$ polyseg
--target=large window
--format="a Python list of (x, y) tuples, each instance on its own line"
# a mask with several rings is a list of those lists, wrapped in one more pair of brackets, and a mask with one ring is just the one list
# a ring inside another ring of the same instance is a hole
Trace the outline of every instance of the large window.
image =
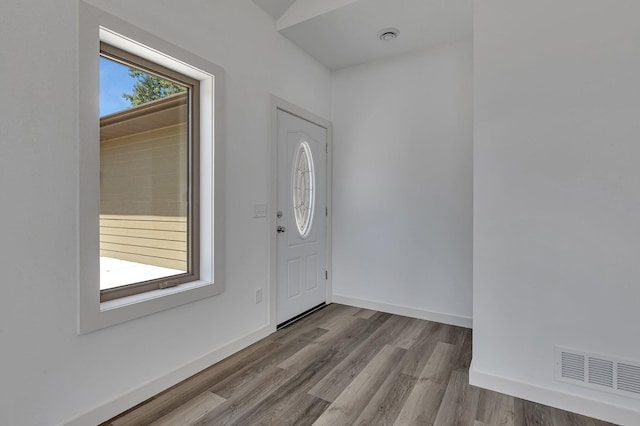
[(224, 195), (222, 184), (222, 133), (220, 115), (223, 70), (206, 59), (138, 28), (84, 2), (80, 2), (78, 22), (78, 194), (77, 216), (78, 236), (77, 258), (78, 272), (78, 333), (86, 333), (222, 293), (224, 289)]
[(198, 170), (199, 81), (105, 43), (101, 43), (100, 64), (100, 273), (101, 302), (152, 290), (170, 287), (199, 279)]

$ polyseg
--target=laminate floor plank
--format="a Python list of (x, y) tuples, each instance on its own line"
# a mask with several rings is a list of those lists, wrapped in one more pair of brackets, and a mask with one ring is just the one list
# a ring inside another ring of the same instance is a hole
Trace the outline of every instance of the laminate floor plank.
[(419, 376), (439, 342), (440, 343), (448, 343), (451, 338), (453, 327), (448, 325), (436, 323), (429, 323), (420, 335), (418, 339), (414, 344), (407, 352), (406, 358), (403, 362), (403, 373), (417, 377)]
[(466, 370), (455, 370), (452, 373), (434, 423), (434, 426), (463, 426), (473, 424), (477, 413), (480, 389), (469, 385), (468, 374)]
[(407, 326), (410, 320), (408, 317), (392, 315), (373, 333), (367, 339), (362, 342), (362, 345), (376, 345), (380, 347), (387, 345), (397, 346), (392, 344), (397, 338), (397, 337)]
[[(371, 325), (368, 329), (369, 333), (365, 333), (360, 336), (361, 340), (358, 346), (352, 349), (347, 357), (341, 362), (325, 377), (321, 381), (309, 391), (313, 395), (319, 397), (331, 403), (366, 366), (386, 343), (389, 340), (388, 329), (383, 328), (380, 330), (389, 318), (389, 316), (380, 316), (377, 314), (370, 319)], [(395, 326), (395, 320), (390, 326)]]
[(424, 320), (409, 318), (406, 325), (395, 338), (391, 343), (393, 345), (405, 349), (410, 349), (418, 340), (420, 336), (423, 331), (430, 323)]
[(404, 349), (396, 348), (392, 346), (386, 345), (378, 353), (365, 367), (349, 384), (318, 419), (314, 424), (318, 426), (332, 426), (336, 424), (353, 424), (383, 383), (390, 372), (398, 371), (397, 367), (404, 354)]
[(478, 411), (476, 416), (476, 420), (489, 424), (499, 426), (514, 426), (515, 408), (514, 397), (499, 393), (485, 390), (481, 390), (478, 405)]
[(354, 326), (358, 324), (363, 327), (366, 327), (368, 321), (351, 315), (342, 317), (340, 323), (333, 324), (331, 328), (323, 328), (319, 327), (318, 329), (323, 330), (327, 330), (322, 334), (312, 341), (314, 342), (324, 342), (335, 341), (337, 336), (343, 336), (344, 332)]
[(616, 426), (611, 423), (606, 422), (590, 418), (566, 411), (558, 409), (553, 407), (547, 406), (546, 408), (550, 419), (552, 424), (556, 425), (565, 424), (569, 425), (592, 426)]
[(234, 424), (235, 422), (263, 400), (273, 394), (280, 387), (294, 376), (294, 374), (285, 370), (273, 367), (258, 380), (254, 381), (250, 386), (245, 386), (235, 392), (233, 396), (192, 424), (197, 426), (212, 425), (221, 426)]
[(272, 424), (279, 424), (276, 419), (286, 424), (311, 423), (325, 410), (329, 403), (321, 399), (308, 394), (308, 390), (314, 385), (323, 374), (334, 365), (334, 357), (340, 354), (336, 351), (328, 351), (324, 357), (317, 360), (303, 370), (296, 373), (271, 394), (245, 413), (237, 422), (238, 425), (252, 425), (257, 423)]
[(292, 372), (291, 379), (284, 383), (270, 395), (251, 408), (237, 421), (237, 425), (253, 424), (257, 423), (278, 425), (283, 424), (312, 424), (330, 403), (319, 398), (314, 397), (308, 393), (309, 389), (326, 376), (347, 354), (327, 346), (327, 350), (321, 353), (309, 364), (299, 371)]
[(218, 382), (251, 364), (273, 350), (277, 350), (278, 345), (268, 340), (264, 339), (252, 345), (231, 357), (227, 358), (216, 364), (198, 373), (187, 380), (183, 381), (148, 400), (137, 408), (124, 413), (110, 422), (114, 426), (130, 426), (147, 425), (158, 419), (199, 395)]
[(417, 381), (399, 415), (394, 424), (398, 426), (413, 425), (430, 425), (434, 422), (451, 374), (451, 356), (455, 353), (456, 347), (447, 343), (438, 342), (431, 356), (419, 376)]
[(338, 426), (418, 425), (441, 426), (489, 426), (504, 425), (527, 426), (611, 426), (605, 422), (471, 386), (467, 382), (472, 352), (472, 332), (468, 329), (338, 304), (331, 304), (321, 309), (105, 422), (103, 426), (170, 425), (184, 426), (223, 425), (307, 426), (312, 424)]
[(551, 420), (547, 414), (544, 406), (528, 401), (514, 401), (514, 423), (524, 425), (550, 425)]
[(582, 426), (593, 426), (612, 425), (609, 423), (603, 422), (592, 419), (584, 419), (583, 416), (579, 416), (573, 413), (549, 407), (551, 412), (550, 416), (552, 423), (558, 425), (565, 424), (570, 425), (579, 424)]
[(527, 424), (525, 420), (524, 400), (515, 397), (514, 402), (514, 424), (520, 426), (524, 426)]
[(360, 308), (353, 307), (347, 306), (343, 306), (343, 308), (339, 310), (332, 315), (325, 317), (324, 320), (318, 323), (317, 327), (326, 329), (330, 330), (336, 327), (342, 327), (342, 323), (346, 317), (354, 317), (356, 313), (360, 312)]
[(209, 388), (210, 391), (228, 399), (245, 386), (252, 386), (255, 381), (260, 379), (264, 374), (271, 374), (271, 370), (284, 360), (309, 345), (303, 341), (294, 341), (287, 345), (274, 344), (278, 346), (276, 350), (267, 351), (259, 358), (237, 370), (237, 371), (216, 383)]
[(391, 371), (385, 381), (375, 393), (361, 413), (355, 421), (354, 425), (361, 426), (378, 425), (382, 426), (393, 425), (416, 382), (417, 378), (400, 373), (400, 363), (397, 368)]
[(340, 327), (336, 326), (302, 348), (280, 363), (279, 367), (284, 369), (298, 371), (305, 369), (318, 358), (322, 358), (324, 353), (329, 350), (342, 353), (340, 359), (344, 359), (351, 350), (354, 345), (359, 343), (359, 339), (361, 335), (371, 325), (368, 321), (351, 316), (345, 318), (344, 324)]
[(302, 424), (311, 424), (330, 403), (308, 394), (308, 390), (330, 371), (344, 358), (345, 354), (329, 347), (327, 351), (315, 359), (301, 371), (291, 372), (291, 378), (283, 383), (269, 395), (250, 408), (235, 423), (239, 425), (254, 424), (271, 424), (275, 425), (286, 424), (295, 424), (294, 420)]
[(272, 339), (273, 336), (278, 336), (280, 331), (273, 335), (268, 337), (267, 339), (271, 339), (275, 343), (285, 346), (295, 342), (303, 342), (308, 343), (316, 341), (316, 340), (330, 331), (317, 327), (309, 325), (302, 329), (298, 332), (286, 335), (284, 338), (276, 338)]
[(342, 361), (348, 355), (343, 351), (338, 351), (329, 345), (321, 344), (323, 343), (312, 342), (304, 348), (282, 362), (277, 366), (286, 370), (297, 372), (305, 370), (319, 358), (323, 358), (329, 352), (334, 353), (334, 359), (338, 359), (338, 362)]
[(451, 343), (457, 346), (458, 349), (452, 362), (453, 368), (455, 370), (463, 370), (468, 371), (470, 366), (472, 355), (472, 332), (470, 329), (456, 328)]
[(561, 426), (565, 425), (578, 426), (615, 426), (614, 424), (584, 416), (536, 403), (516, 398), (514, 402), (514, 422), (516, 426)]
[(194, 424), (225, 401), (225, 399), (209, 391), (205, 391), (204, 393), (192, 399), (151, 424), (151, 426), (174, 426), (177, 424), (188, 426)]
[(357, 317), (365, 319), (368, 319), (376, 313), (376, 311), (367, 309), (361, 309), (354, 315)]
[(317, 419), (326, 409), (331, 404), (319, 398), (314, 397), (306, 393), (302, 393), (294, 396), (285, 397), (278, 401), (271, 399), (263, 401), (267, 407), (259, 406), (249, 414), (239, 419), (236, 423), (238, 425), (263, 425), (267, 426), (271, 425), (286, 426), (308, 426), (313, 424)]

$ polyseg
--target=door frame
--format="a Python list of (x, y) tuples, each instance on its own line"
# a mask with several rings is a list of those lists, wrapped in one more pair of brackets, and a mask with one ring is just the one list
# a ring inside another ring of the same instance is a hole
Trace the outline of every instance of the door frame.
[(278, 144), (277, 113), (280, 110), (312, 123), (325, 129), (327, 133), (326, 187), (327, 220), (326, 227), (326, 269), (327, 273), (325, 298), (327, 304), (331, 303), (332, 287), (332, 171), (332, 123), (327, 120), (274, 95), (271, 95), (270, 109), (271, 119), (271, 136), (269, 146), (269, 174), (268, 187), (269, 197), (267, 218), (269, 241), (269, 289), (268, 293), (269, 309), (269, 327), (274, 331), (276, 330), (277, 306), (277, 235), (276, 231), (277, 221), (276, 215), (277, 205), (277, 148)]

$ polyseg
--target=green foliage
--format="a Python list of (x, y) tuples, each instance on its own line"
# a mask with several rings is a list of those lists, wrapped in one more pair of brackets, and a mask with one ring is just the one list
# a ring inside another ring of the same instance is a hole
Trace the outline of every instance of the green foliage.
[(137, 106), (178, 93), (186, 91), (186, 87), (180, 85), (159, 77), (144, 72), (133, 68), (129, 68), (129, 75), (137, 80), (133, 88), (133, 92), (129, 94), (123, 94), (122, 97), (131, 103), (131, 106)]

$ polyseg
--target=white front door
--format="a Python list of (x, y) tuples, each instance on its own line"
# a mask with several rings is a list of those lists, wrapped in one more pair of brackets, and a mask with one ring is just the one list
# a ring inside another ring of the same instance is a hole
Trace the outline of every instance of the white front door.
[(281, 324), (326, 301), (326, 184), (327, 130), (322, 127), (281, 110), (277, 110), (277, 207), (277, 250), (277, 324)]

